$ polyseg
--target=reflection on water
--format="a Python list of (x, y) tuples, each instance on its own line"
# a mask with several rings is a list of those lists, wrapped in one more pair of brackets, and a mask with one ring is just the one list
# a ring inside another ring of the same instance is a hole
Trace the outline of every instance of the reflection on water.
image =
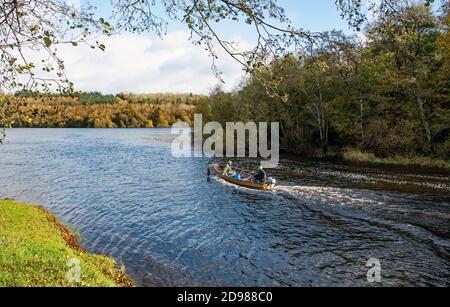
[[(206, 170), (211, 161), (207, 159), (176, 159), (171, 157), (169, 130), (61, 130), (45, 129), (41, 130), (11, 130), (9, 144), (0, 147), (0, 196), (41, 204), (80, 234), (82, 245), (90, 251), (111, 256), (126, 266), (127, 272), (139, 285), (210, 286), (331, 286), (354, 285), (368, 286), (366, 262), (371, 258), (379, 258), (382, 264), (382, 285), (427, 285), (450, 286), (450, 191), (448, 174), (432, 174), (341, 165), (333, 163), (282, 160), (280, 168), (269, 173), (279, 179), (280, 185), (274, 192), (258, 192), (236, 187), (216, 179), (206, 181)], [(254, 167), (244, 161), (243, 166)]]

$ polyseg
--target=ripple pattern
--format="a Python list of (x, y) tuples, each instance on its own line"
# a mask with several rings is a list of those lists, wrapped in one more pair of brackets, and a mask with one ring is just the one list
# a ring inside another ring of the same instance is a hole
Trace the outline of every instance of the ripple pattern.
[[(279, 169), (270, 173), (280, 179), (280, 187), (271, 193), (257, 192), (235, 187), (218, 180), (206, 181), (206, 169), (213, 161), (206, 159), (176, 159), (170, 156), (170, 134), (168, 130), (37, 129), (21, 130), (11, 129), (9, 133), (9, 143), (0, 147), (0, 197), (8, 197), (42, 205), (80, 235), (81, 243), (88, 251), (111, 256), (126, 266), (127, 272), (140, 286), (373, 286), (367, 282), (367, 260), (378, 257), (382, 263), (382, 286), (450, 286), (450, 213), (448, 176), (441, 174), (390, 173), (379, 169), (355, 168), (329, 163), (283, 159)], [(243, 166), (254, 167), (251, 162), (242, 161)]]

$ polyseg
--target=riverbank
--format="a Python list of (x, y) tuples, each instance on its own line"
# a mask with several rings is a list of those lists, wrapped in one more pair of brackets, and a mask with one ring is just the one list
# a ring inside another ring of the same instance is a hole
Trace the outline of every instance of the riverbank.
[(421, 156), (407, 157), (397, 156), (386, 158), (380, 158), (371, 153), (363, 152), (359, 150), (353, 149), (345, 149), (342, 154), (342, 159), (347, 162), (368, 163), (368, 164), (381, 165), (404, 166), (413, 166), (431, 168), (447, 169), (448, 171), (450, 168), (450, 161), (446, 161), (441, 159), (436, 159), (429, 157), (419, 157)]
[[(73, 234), (63, 226), (49, 213), (39, 207), (5, 199), (0, 201), (0, 268), (0, 287), (118, 287), (125, 287), (132, 286), (131, 282), (117, 266), (114, 260), (106, 257), (86, 253), (77, 243)], [(77, 269), (78, 263), (80, 269), (79, 276)]]

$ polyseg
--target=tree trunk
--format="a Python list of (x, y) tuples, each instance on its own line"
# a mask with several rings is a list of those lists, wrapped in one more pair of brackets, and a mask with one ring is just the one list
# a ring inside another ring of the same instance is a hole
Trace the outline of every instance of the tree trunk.
[(431, 130), (427, 119), (425, 113), (423, 105), (424, 105), (423, 100), (420, 94), (416, 91), (416, 100), (421, 119), (428, 144), (431, 148), (432, 143), (432, 139)]
[[(328, 143), (329, 129), (329, 125), (325, 118), (324, 119), (324, 132), (325, 136), (323, 144), (322, 143), (322, 148), (324, 157), (327, 157), (328, 155)], [(324, 115), (325, 117), (325, 114)]]
[(360, 119), (361, 137), (361, 143), (360, 145), (361, 149), (364, 149), (365, 145), (365, 136), (364, 119), (364, 106), (363, 99), (360, 99)]

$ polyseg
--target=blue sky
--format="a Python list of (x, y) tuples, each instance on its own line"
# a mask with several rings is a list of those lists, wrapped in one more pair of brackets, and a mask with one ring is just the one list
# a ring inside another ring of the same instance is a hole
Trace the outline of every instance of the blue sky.
[[(346, 22), (342, 20), (335, 4), (335, 0), (278, 0), (279, 5), (285, 9), (294, 26), (301, 27), (313, 31), (325, 31), (335, 29), (339, 29), (345, 31), (349, 31)], [(111, 1), (100, 0), (90, 0), (97, 8), (98, 14), (107, 19), (110, 15), (111, 8), (109, 2)], [(169, 30), (173, 31), (182, 29), (184, 27), (177, 22), (168, 20), (169, 22)], [(155, 5), (160, 9), (162, 0), (157, 0)]]
[(335, 4), (335, 0), (283, 0), (278, 2), (287, 10), (287, 13), (294, 25), (299, 26), (312, 31), (320, 32), (334, 29), (346, 31), (350, 32), (346, 22), (342, 20)]
[[(75, 48), (67, 47), (62, 48), (62, 56), (66, 62), (67, 74), (77, 89), (87, 91), (99, 90), (105, 93), (134, 92), (140, 93), (149, 92), (190, 92), (206, 94), (219, 82), (213, 75), (211, 68), (211, 60), (202, 47), (194, 46), (189, 40), (189, 33), (183, 25), (175, 21), (169, 21), (168, 34), (161, 40), (152, 33), (147, 33), (139, 35), (124, 33), (108, 38), (102, 36), (99, 40), (103, 41), (107, 48), (106, 52), (93, 51), (89, 48), (79, 47)], [(323, 31), (336, 29), (351, 33), (346, 22), (342, 20), (333, 0), (279, 0), (279, 4), (285, 8), (287, 15), (291, 20), (294, 27), (315, 31)], [(238, 42), (244, 48), (251, 48), (255, 40), (255, 35), (247, 25), (228, 22), (218, 25), (218, 32), (226, 38)], [(219, 52), (220, 57), (217, 64), (222, 71), (225, 82), (224, 89), (231, 90), (237, 86), (244, 76), (242, 68), (226, 54)], [(98, 15), (107, 18), (111, 15), (111, 8), (108, 1), (102, 0), (92, 0), (98, 9)]]

